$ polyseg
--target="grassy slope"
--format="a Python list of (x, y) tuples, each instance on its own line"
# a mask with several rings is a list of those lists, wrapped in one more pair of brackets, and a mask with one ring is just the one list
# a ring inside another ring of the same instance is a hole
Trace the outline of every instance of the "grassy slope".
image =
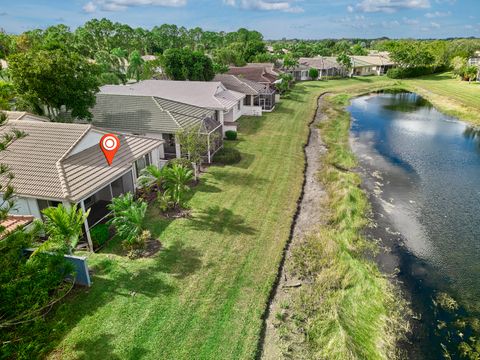
[(195, 354), (196, 359), (250, 358), (254, 356), (261, 327), (261, 318), (289, 230), (302, 184), (304, 160), (302, 148), (307, 136), (307, 125), (314, 113), (317, 88), (300, 84), (292, 95), (292, 100), (284, 100), (274, 113), (258, 118), (245, 118), (241, 120), (239, 141), (235, 145), (245, 157), (238, 166), (210, 167), (190, 202), (194, 218), (176, 220), (172, 222), (160, 221), (153, 209), (149, 215), (149, 227), (166, 247), (156, 258), (132, 261), (112, 254), (94, 254), (89, 257), (89, 265), (94, 268), (93, 286), (88, 293), (80, 293), (61, 308), (53, 320), (67, 322), (66, 336), (52, 356), (67, 358), (105, 358), (113, 355), (122, 358), (138, 358), (143, 354), (145, 358), (186, 359)]
[[(299, 84), (289, 100), (284, 100), (276, 111), (261, 118), (245, 118), (241, 120), (241, 139), (235, 144), (245, 157), (240, 165), (222, 168), (211, 167), (190, 201), (195, 217), (171, 222), (159, 221), (153, 209), (150, 214), (149, 228), (163, 242), (165, 249), (153, 259), (131, 261), (113, 254), (96, 254), (89, 257), (89, 265), (95, 269), (94, 286), (87, 292), (79, 292), (58, 310), (51, 322), (58, 334), (52, 336), (52, 346), (58, 345), (51, 357), (74, 358), (82, 357), (89, 358), (189, 358), (194, 353), (198, 359), (223, 358), (252, 358), (255, 351), (261, 326), (261, 317), (289, 231), (301, 185), (304, 161), (302, 147), (307, 135), (307, 124), (313, 115), (316, 95), (323, 91), (361, 92), (394, 86), (397, 82), (384, 78), (358, 78), (351, 80), (342, 80)], [(63, 338), (60, 344), (55, 344), (55, 338)]]
[(470, 83), (459, 80), (453, 77), (451, 73), (440, 74), (432, 75), (416, 79), (412, 79), (401, 81), (411, 90), (417, 92), (432, 102), (437, 108), (446, 113), (463, 119), (476, 124), (480, 124), (480, 83)]

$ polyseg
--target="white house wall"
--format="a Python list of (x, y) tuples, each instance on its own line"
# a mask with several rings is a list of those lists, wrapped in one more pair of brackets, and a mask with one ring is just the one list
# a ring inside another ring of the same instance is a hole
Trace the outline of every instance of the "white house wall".
[(260, 106), (245, 106), (244, 104), (243, 109), (243, 114), (247, 116), (261, 116), (262, 114), (262, 107)]
[(99, 146), (99, 143), (104, 134), (96, 131), (94, 130), (90, 130), (82, 139), (72, 150), (70, 153), (72, 155), (80, 152), (93, 146)]
[(37, 200), (32, 198), (26, 198), (18, 197), (15, 201), (15, 207), (8, 213), (15, 215), (30, 215), (35, 217), (36, 218), (41, 218), (41, 214), (38, 205)]

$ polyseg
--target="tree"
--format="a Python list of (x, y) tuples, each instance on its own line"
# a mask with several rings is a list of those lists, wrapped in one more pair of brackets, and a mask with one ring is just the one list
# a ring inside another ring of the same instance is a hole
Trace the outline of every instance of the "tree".
[(287, 73), (283, 73), (285, 74), (280, 74), (279, 78), (280, 82), (276, 85), (277, 90), (282, 94), (283, 94), (289, 91), (293, 82), (293, 80), (294, 80), (292, 75)]
[(284, 68), (288, 69), (292, 69), (298, 66), (299, 64), (298, 59), (293, 56), (294, 55), (288, 54), (284, 56), (283, 63)]
[(479, 71), (479, 68), (473, 65), (469, 66), (467, 66), (464, 71), (464, 75), (468, 80), (470, 82), (476, 79), (477, 75)]
[(129, 55), (129, 64), (127, 74), (128, 77), (132, 78), (132, 76), (135, 76), (137, 82), (139, 82), (143, 71), (144, 61), (141, 56), (139, 52), (136, 50)]
[(350, 69), (351, 71), (353, 65), (352, 64), (351, 58), (345, 53), (343, 53), (339, 55), (336, 60), (338, 64), (339, 64), (344, 68), (346, 72), (350, 72)]
[(130, 251), (131, 256), (135, 250), (140, 249), (145, 246), (145, 240), (144, 231), (143, 225), (147, 209), (147, 203), (141, 199), (135, 200), (132, 193), (127, 193), (111, 200), (113, 201), (108, 205), (108, 209), (112, 211), (113, 218), (108, 223), (114, 226), (117, 235), (122, 241), (124, 248)]
[[(0, 198), (0, 222), (4, 221), (7, 217), (10, 211), (14, 206), (14, 189), (12, 183), (14, 176), (9, 167), (5, 164), (0, 163), (0, 177), (4, 179), (0, 185), (0, 193), (2, 194)], [(27, 135), (23, 132), (15, 129), (6, 129), (7, 117), (4, 112), (0, 111), (0, 128), (3, 134), (0, 138), (0, 152), (7, 150), (12, 143), (17, 140), (23, 138)], [(4, 234), (5, 228), (0, 225), (0, 235)]]
[(315, 68), (310, 68), (309, 71), (309, 77), (314, 80), (318, 79), (319, 75), (319, 70)]
[(214, 78), (213, 64), (211, 59), (207, 56), (199, 52), (193, 51), (189, 49), (169, 49), (164, 53), (163, 60), (163, 67), (165, 72), (168, 77), (174, 80), (210, 81)]
[(182, 208), (184, 206), (185, 198), (190, 189), (188, 185), (193, 179), (193, 174), (192, 170), (177, 164), (173, 164), (173, 166), (168, 168), (165, 173), (165, 186), (166, 192), (171, 198), (175, 204)]
[(92, 119), (89, 109), (95, 104), (95, 95), (98, 90), (98, 81), (96, 67), (74, 52), (66, 53), (60, 50), (47, 51), (42, 49), (41, 51), (30, 51), (13, 55), (9, 58), (10, 62), (9, 70), (14, 87), (18, 95), (22, 97), (37, 113), (41, 114), (45, 113), (52, 120), (57, 119), (61, 109), (64, 105), (66, 111), (70, 111), (73, 118)]
[(37, 226), (44, 230), (49, 239), (37, 249), (34, 254), (46, 250), (50, 251), (54, 249), (66, 249), (66, 253), (71, 254), (77, 245), (82, 233), (83, 226), (89, 214), (90, 209), (85, 213), (75, 204), (68, 208), (61, 204), (56, 207), (50, 207), (43, 210), (44, 221), (37, 220)]
[(210, 135), (211, 137), (209, 141), (208, 135), (202, 133), (200, 126), (194, 126), (187, 129), (182, 129), (178, 131), (176, 135), (183, 152), (187, 155), (188, 159), (194, 164), (195, 175), (195, 179), (197, 179), (197, 176), (200, 169), (203, 161), (203, 156), (208, 152), (209, 142), (213, 144), (216, 140), (213, 133)]
[(464, 69), (467, 65), (467, 59), (459, 56), (455, 56), (451, 61), (451, 64), (452, 70), (454, 74), (462, 78), (463, 78), (464, 73)]
[(11, 101), (14, 99), (15, 94), (14, 90), (13, 85), (7, 82), (0, 80), (0, 109), (9, 110)]

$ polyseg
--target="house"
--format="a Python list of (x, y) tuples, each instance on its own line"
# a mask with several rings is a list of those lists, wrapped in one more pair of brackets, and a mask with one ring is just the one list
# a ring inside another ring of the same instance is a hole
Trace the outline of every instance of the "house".
[(214, 79), (214, 81), (220, 81), (227, 89), (245, 94), (246, 96), (243, 103), (243, 115), (261, 116), (263, 111), (270, 112), (275, 108), (276, 98), (275, 100), (276, 90), (272, 86), (248, 80), (239, 76), (224, 74), (217, 74)]
[(395, 66), (395, 64), (390, 58), (388, 53), (384, 52), (377, 53), (372, 53), (366, 56), (351, 56), (352, 65), (351, 76), (366, 76), (373, 75), (378, 76), (386, 74), (387, 71)]
[(274, 85), (278, 78), (279, 73), (274, 70), (274, 64), (270, 63), (250, 63), (245, 66), (241, 67), (230, 67), (226, 74), (233, 75), (251, 81), (261, 84), (272, 86)]
[[(319, 75), (318, 79), (321, 79), (331, 77), (345, 76), (346, 73), (343, 67), (337, 62), (335, 57), (328, 57), (316, 56), (318, 57), (306, 58), (299, 58), (298, 63), (310, 69), (313, 68), (318, 69)], [(317, 80), (315, 79), (311, 79), (308, 77), (309, 80)]]
[(153, 96), (151, 92), (142, 92), (135, 91), (128, 93), (128, 85), (114, 91), (100, 91), (96, 97), (96, 104), (91, 110), (93, 116), (92, 123), (100, 128), (156, 138), (165, 140), (160, 149), (158, 162), (162, 163), (169, 159), (182, 157), (181, 147), (176, 136), (177, 131), (198, 126), (199, 130), (209, 138), (209, 148), (205, 157), (209, 163), (216, 151), (220, 149), (222, 145), (223, 131), (222, 124), (216, 120), (216, 111), (165, 99)]
[[(104, 95), (133, 96), (144, 99), (149, 97), (155, 100), (161, 99), (165, 100), (172, 101), (176, 104), (181, 104), (193, 106), (189, 108), (183, 106), (181, 116), (189, 115), (191, 110), (195, 116), (203, 114), (209, 114), (212, 110), (214, 115), (207, 115), (220, 124), (224, 133), (228, 130), (237, 130), (237, 125), (236, 121), (242, 116), (244, 94), (229, 90), (219, 82), (187, 81), (159, 80), (145, 80), (133, 84), (123, 85), (106, 85), (100, 88), (100, 91), (97, 95), (97, 99)], [(176, 110), (180, 105), (174, 106)], [(136, 111), (141, 111), (137, 106)]]
[(163, 140), (117, 133), (121, 144), (111, 166), (108, 165), (99, 145), (99, 141), (106, 132), (87, 124), (58, 123), (23, 119), (9, 121), (2, 127), (0, 134), (4, 134), (12, 129), (23, 131), (26, 136), (13, 142), (2, 154), (2, 164), (6, 164), (15, 176), (12, 182), (16, 196), (16, 204), (10, 215), (15, 216), (23, 216), (23, 220), (28, 221), (29, 217), (42, 218), (41, 210), (51, 206), (56, 206), (61, 203), (67, 207), (77, 203), (84, 211), (90, 209), (90, 213), (84, 224), (84, 230), (90, 249), (94, 248), (90, 235), (90, 229), (105, 219), (109, 212), (106, 206), (112, 198), (127, 192), (133, 192), (136, 188), (140, 171), (149, 164), (155, 164)]
[(475, 51), (474, 55), (468, 59), (468, 64), (471, 65), (480, 66), (480, 51)]
[(304, 64), (299, 63), (298, 65), (293, 68), (285, 68), (281, 69), (286, 73), (291, 74), (294, 80), (297, 81), (302, 81), (311, 80), (309, 74), (310, 67)]

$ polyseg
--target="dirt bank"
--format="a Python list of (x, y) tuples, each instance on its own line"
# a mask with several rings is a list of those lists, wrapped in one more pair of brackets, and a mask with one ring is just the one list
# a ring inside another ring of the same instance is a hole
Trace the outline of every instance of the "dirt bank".
[[(325, 195), (324, 189), (317, 178), (320, 167), (320, 157), (326, 150), (320, 136), (320, 131), (317, 125), (322, 120), (323, 116), (322, 106), (323, 102), (323, 95), (319, 97), (317, 110), (314, 118), (310, 126), (310, 133), (308, 142), (304, 149), (306, 158), (305, 180), (299, 204), (292, 231), (292, 237), (286, 250), (285, 259), (281, 268), (280, 273), (279, 281), (274, 291), (274, 295), (269, 307), (265, 323), (264, 334), (259, 354), (261, 359), (276, 360), (283, 358), (282, 351), (282, 342), (277, 325), (277, 317), (281, 316), (282, 312), (287, 311), (286, 307), (292, 297), (302, 285), (301, 281), (295, 277), (290, 270), (290, 266), (292, 250), (301, 244), (306, 235), (313, 232), (321, 222), (323, 211), (321, 203), (322, 199)], [(298, 334), (300, 342), (302, 336)], [(295, 336), (294, 333), (289, 336)]]

